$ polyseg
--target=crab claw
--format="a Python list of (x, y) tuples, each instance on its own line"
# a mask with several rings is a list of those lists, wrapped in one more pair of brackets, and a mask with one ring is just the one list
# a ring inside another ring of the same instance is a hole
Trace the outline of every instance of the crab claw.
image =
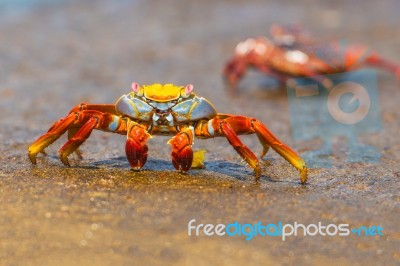
[(193, 159), (193, 152), (191, 147), (190, 146), (186, 146), (181, 150), (177, 152), (173, 151), (172, 154), (172, 162), (175, 168), (179, 171), (184, 173), (188, 172), (191, 167)]
[(133, 139), (128, 139), (126, 142), (125, 150), (126, 152), (126, 156), (131, 166), (134, 170), (139, 170), (143, 167), (147, 160), (148, 145), (141, 146)]
[(172, 152), (171, 154), (172, 158), (172, 162), (175, 168), (179, 171), (184, 173), (188, 172), (192, 165), (193, 159), (193, 152), (192, 148), (193, 140), (193, 128), (189, 127), (184, 129), (175, 136), (167, 142), (172, 146)]
[(135, 170), (139, 170), (143, 167), (147, 160), (148, 153), (148, 147), (146, 141), (152, 136), (148, 133), (142, 128), (138, 126), (136, 126), (131, 129), (126, 142), (125, 148), (126, 156), (131, 166)]
[(243, 77), (244, 76), (247, 69), (247, 65), (244, 58), (240, 57), (235, 57), (229, 61), (225, 66), (223, 72), (224, 82), (231, 95), (235, 96), (237, 94), (238, 90), (238, 85), (240, 81)]

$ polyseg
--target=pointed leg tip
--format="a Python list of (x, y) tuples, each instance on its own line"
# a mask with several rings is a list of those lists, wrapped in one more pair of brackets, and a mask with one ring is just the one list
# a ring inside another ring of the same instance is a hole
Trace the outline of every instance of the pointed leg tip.
[(28, 153), (30, 154), (28, 155), (30, 160), (33, 165), (37, 165), (36, 154), (32, 154)]
[(70, 167), (71, 166), (69, 161), (68, 158), (68, 157), (61, 155), (60, 154), (60, 159), (63, 164), (68, 167)]
[(305, 185), (307, 182), (308, 177), (307, 174), (308, 176), (308, 171), (307, 167), (305, 167), (301, 170), (300, 171), (300, 181), (302, 185)]
[(254, 170), (255, 181), (258, 181), (260, 179), (261, 175), (261, 170), (260, 166), (257, 166)]
[(32, 147), (33, 146), (29, 147), (28, 152), (28, 156), (32, 164), (36, 165), (36, 159), (37, 153), (35, 152), (34, 151)]
[(261, 159), (263, 159), (266, 155), (268, 151), (268, 148), (264, 148), (260, 156)]

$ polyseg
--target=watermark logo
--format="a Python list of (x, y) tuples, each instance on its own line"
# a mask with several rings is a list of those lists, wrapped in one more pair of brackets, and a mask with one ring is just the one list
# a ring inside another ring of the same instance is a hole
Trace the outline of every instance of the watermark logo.
[(197, 223), (196, 219), (191, 219), (188, 223), (188, 236), (204, 236), (209, 237), (213, 236), (244, 237), (247, 242), (258, 236), (267, 237), (265, 236), (276, 237), (280, 237), (283, 242), (290, 237), (303, 236), (339, 236), (344, 237), (349, 236), (352, 234), (356, 236), (383, 236), (383, 227), (379, 226), (363, 226), (351, 228), (349, 224), (330, 224), (326, 225), (321, 222), (306, 225), (301, 223), (295, 222), (293, 224), (280, 222), (274, 223), (269, 223), (265, 224), (261, 221), (252, 224), (248, 223), (243, 224), (236, 221), (237, 222), (226, 224), (219, 224), (215, 225), (210, 223)]
[[(317, 150), (307, 151), (301, 155), (311, 167), (323, 167), (327, 168), (332, 166), (332, 145), (339, 136), (347, 138), (346, 153), (346, 162), (362, 162), (377, 163), (380, 159), (380, 152), (376, 147), (361, 143), (358, 138), (364, 134), (380, 132), (381, 126), (378, 92), (376, 74), (373, 70), (359, 70), (344, 73), (320, 76), (311, 78), (297, 78), (288, 83), (287, 90), (291, 122), (292, 136), (295, 141), (307, 141), (317, 138), (321, 140), (321, 147)], [(326, 82), (316, 82), (320, 80)]]

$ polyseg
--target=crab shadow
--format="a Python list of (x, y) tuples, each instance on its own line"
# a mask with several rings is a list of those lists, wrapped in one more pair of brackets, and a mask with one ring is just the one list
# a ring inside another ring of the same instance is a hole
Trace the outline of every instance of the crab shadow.
[[(290, 180), (282, 180), (274, 178), (264, 173), (261, 176), (259, 180), (255, 180), (254, 174), (252, 169), (246, 165), (222, 160), (215, 160), (206, 162), (205, 163), (205, 169), (191, 169), (188, 173), (187, 177), (200, 176), (206, 176), (210, 178), (214, 177), (220, 179), (222, 178), (227, 180), (232, 179), (239, 181), (253, 182), (257, 184), (262, 183), (278, 184), (279, 183), (296, 183), (296, 181)], [(76, 159), (70, 160), (73, 162), (71, 167), (66, 167), (69, 169), (96, 170), (108, 168), (111, 169), (117, 169), (127, 171), (132, 170), (130, 165), (125, 156), (120, 156), (97, 161), (93, 161), (85, 165), (82, 163), (81, 159)], [(169, 172), (178, 173), (173, 166), (171, 161), (157, 158), (148, 158), (148, 159), (142, 170), (153, 172)], [(47, 158), (57, 161), (58, 157), (49, 155)], [(43, 161), (44, 164), (45, 159), (43, 158), (38, 159)], [(266, 168), (269, 166), (265, 166), (262, 168)]]
[[(254, 180), (253, 170), (248, 167), (244, 165), (227, 161), (221, 160), (217, 160), (213, 161), (205, 162), (205, 169), (190, 169), (189, 174), (197, 175), (208, 174), (218, 176), (218, 178), (225, 176), (227, 178), (233, 178), (237, 180), (244, 181)], [(106, 167), (123, 169), (127, 169), (127, 170), (131, 168), (125, 157), (121, 156), (122, 157), (116, 157), (94, 162), (89, 166), (76, 166), (89, 169), (97, 169), (101, 167)], [(145, 165), (142, 169), (145, 170), (158, 172), (159, 171), (177, 172), (173, 166), (171, 161), (155, 158), (149, 158)], [(275, 180), (268, 176), (262, 175), (261, 179), (266, 180), (270, 182), (282, 182), (284, 181)]]

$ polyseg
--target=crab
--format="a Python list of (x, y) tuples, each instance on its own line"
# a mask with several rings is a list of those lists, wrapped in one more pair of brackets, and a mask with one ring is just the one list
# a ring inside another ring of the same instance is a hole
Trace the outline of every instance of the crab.
[(228, 87), (233, 94), (237, 93), (237, 85), (244, 76), (248, 68), (253, 68), (276, 79), (283, 84), (290, 78), (303, 77), (308, 77), (322, 84), (329, 90), (332, 86), (332, 82), (327, 78), (322, 77), (321, 75), (340, 73), (357, 69), (367, 66), (379, 67), (393, 73), (396, 77), (400, 79), (400, 65), (394, 63), (382, 58), (377, 52), (371, 51), (366, 46), (355, 44), (346, 44), (334, 41), (329, 43), (325, 43), (314, 41), (300, 26), (288, 26), (272, 25), (271, 30), (272, 41), (264, 37), (256, 38), (251, 38), (239, 43), (236, 47), (235, 54), (226, 64), (223, 71), (223, 75)]
[(262, 158), (271, 147), (296, 168), (300, 171), (300, 180), (303, 185), (307, 180), (307, 168), (305, 163), (299, 155), (273, 135), (269, 129), (261, 122), (254, 118), (243, 116), (217, 113), (216, 109), (210, 101), (195, 94), (193, 85), (181, 86), (166, 84), (140, 85), (134, 82), (130, 93), (121, 96), (115, 104), (92, 104), (82, 103), (71, 109), (67, 116), (55, 122), (46, 133), (37, 139), (29, 148), (28, 152), (30, 160), (33, 164), (37, 163), (37, 154), (42, 152), (68, 130), (68, 141), (59, 149), (60, 160), (65, 166), (70, 166), (68, 156), (72, 153), (78, 151), (78, 147), (88, 138), (94, 129), (120, 134), (127, 136), (125, 147), (126, 156), (133, 170), (139, 170), (145, 165), (148, 154), (147, 140), (153, 135), (168, 135), (173, 137), (168, 141), (172, 148), (172, 163), (179, 172), (187, 173), (191, 167), (193, 159), (193, 153), (192, 146), (194, 142), (194, 138), (205, 139), (217, 137), (225, 137), (243, 159), (253, 168), (257, 180), (261, 174), (261, 167), (259, 161), (253, 152), (239, 139), (238, 135), (255, 133), (263, 147)]

